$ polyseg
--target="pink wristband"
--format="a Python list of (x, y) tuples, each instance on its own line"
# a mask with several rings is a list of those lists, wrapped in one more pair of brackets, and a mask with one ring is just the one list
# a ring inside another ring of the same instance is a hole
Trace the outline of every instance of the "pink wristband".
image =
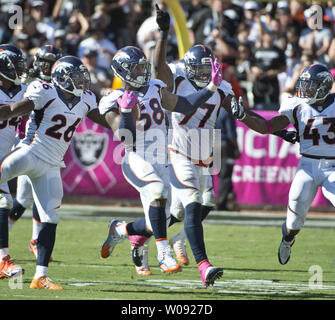
[(268, 133), (272, 134), (274, 132), (272, 127), (269, 120), (268, 122), (267, 120), (268, 129)]

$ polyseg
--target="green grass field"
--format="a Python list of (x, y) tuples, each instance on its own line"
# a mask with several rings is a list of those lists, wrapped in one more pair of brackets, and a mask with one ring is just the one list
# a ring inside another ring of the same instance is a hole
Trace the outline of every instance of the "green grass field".
[[(10, 254), (25, 270), (22, 287), (17, 283), (17, 289), (11, 289), (9, 280), (0, 280), (0, 299), (5, 300), (83, 300), (102, 300), (106, 299), (119, 300), (208, 300), (309, 299), (335, 299), (335, 265), (334, 242), (335, 230), (331, 228), (304, 228), (299, 235), (293, 249), (291, 259), (287, 265), (283, 266), (278, 263), (277, 251), (281, 236), (280, 227), (254, 227), (205, 224), (204, 229), (208, 256), (213, 264), (224, 268), (224, 275), (214, 286), (206, 289), (202, 286), (197, 268), (193, 260), (181, 273), (171, 275), (161, 274), (156, 261), (156, 250), (153, 240), (150, 245), (150, 264), (153, 275), (145, 277), (137, 275), (130, 259), (130, 246), (127, 240), (117, 246), (109, 259), (100, 259), (100, 248), (107, 234), (108, 217), (105, 222), (95, 221), (63, 220), (58, 225), (56, 242), (53, 254), (54, 261), (49, 264), (49, 277), (65, 288), (61, 291), (33, 290), (28, 288), (35, 270), (35, 258), (28, 250), (32, 224), (30, 219), (21, 219), (10, 232)], [(170, 237), (181, 227), (176, 225), (169, 229)], [(188, 245), (188, 255), (192, 253)], [(316, 275), (312, 270), (319, 270)]]

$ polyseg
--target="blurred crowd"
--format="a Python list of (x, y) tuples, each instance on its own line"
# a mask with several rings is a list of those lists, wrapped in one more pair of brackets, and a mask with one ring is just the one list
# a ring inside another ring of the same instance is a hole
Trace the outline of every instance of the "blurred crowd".
[[(252, 108), (266, 110), (277, 110), (281, 99), (284, 95), (293, 93), (295, 81), (305, 66), (314, 62), (324, 63), (335, 76), (335, 4), (331, 2), (314, 2), (285, 1), (271, 2), (207, 0), (188, 0), (180, 2), (184, 10), (190, 37), (191, 45), (201, 43), (210, 47), (223, 63), (225, 79), (231, 82), (236, 94), (244, 96), (246, 103)], [(96, 94), (98, 99), (104, 94), (104, 90), (113, 86), (113, 76), (110, 69), (111, 59), (118, 49), (127, 45), (140, 46), (151, 59), (159, 33), (155, 18), (155, 2), (164, 10), (169, 10), (163, 0), (52, 0), (48, 1), (38, 0), (0, 0), (1, 9), (0, 30), (0, 43), (14, 43), (22, 50), (27, 60), (28, 67), (32, 63), (34, 55), (38, 48), (45, 44), (52, 44), (61, 49), (64, 54), (76, 55), (81, 58), (91, 73), (92, 89)], [(173, 28), (174, 22), (172, 18), (168, 46), (168, 61), (179, 60), (177, 39)], [(12, 13), (13, 4), (23, 8), (22, 27), (15, 29), (8, 28), (8, 21)]]

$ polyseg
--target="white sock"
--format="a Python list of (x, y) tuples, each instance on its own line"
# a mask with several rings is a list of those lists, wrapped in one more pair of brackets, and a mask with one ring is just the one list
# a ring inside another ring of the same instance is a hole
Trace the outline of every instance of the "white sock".
[(159, 251), (160, 250), (164, 248), (169, 247), (168, 242), (167, 240), (159, 240), (161, 241), (156, 241), (157, 250)]
[(4, 256), (8, 255), (8, 248), (0, 248), (0, 262)]
[(34, 278), (37, 279), (43, 276), (46, 276), (47, 274), (48, 267), (44, 266), (37, 265), (36, 268), (36, 269), (35, 273)]
[(37, 221), (34, 219), (32, 219), (33, 223), (32, 234), (32, 240), (37, 240), (39, 233), (41, 229), (41, 223)]

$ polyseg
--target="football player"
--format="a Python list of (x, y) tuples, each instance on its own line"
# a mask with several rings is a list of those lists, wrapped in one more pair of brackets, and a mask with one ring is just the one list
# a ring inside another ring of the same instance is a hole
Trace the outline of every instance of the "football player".
[[(21, 84), (21, 78), (25, 70), (25, 62), (21, 51), (13, 45), (9, 44), (4, 44), (0, 46), (0, 102), (2, 106), (10, 102), (16, 102), (22, 99), (27, 88), (26, 84)], [(7, 181), (1, 181), (0, 188), (0, 279), (5, 278), (9, 278), (17, 274), (23, 274), (24, 270), (20, 267), (14, 264), (9, 254), (8, 247), (8, 214), (13, 202), (7, 183)], [(21, 121), (21, 117), (14, 115), (0, 121), (0, 157), (2, 158), (10, 152), (15, 143), (17, 128)]]
[[(109, 126), (98, 110), (95, 95), (89, 90), (90, 80), (88, 71), (79, 58), (71, 56), (65, 56), (56, 61), (52, 69), (52, 84), (39, 79), (29, 83), (23, 99), (17, 102), (3, 105), (0, 109), (0, 119), (4, 120), (29, 113), (31, 121), (28, 122), (27, 135), (17, 148), (3, 158), (0, 165), (0, 183), (2, 184), (20, 175), (27, 175), (32, 185), (33, 195), (41, 220), (41, 228), (37, 241), (37, 261), (35, 274), (30, 285), (32, 289), (39, 288), (55, 290), (62, 290), (61, 286), (55, 284), (47, 275), (49, 261), (54, 247), (58, 217), (58, 212), (63, 195), (63, 189), (60, 168), (65, 166), (63, 159), (76, 129), (82, 120), (86, 116), (93, 121), (108, 128)], [(0, 202), (4, 201), (6, 195), (0, 194)]]
[[(200, 108), (186, 116), (176, 113), (171, 114), (172, 129), (172, 139), (169, 144), (170, 174), (172, 200), (175, 196), (181, 202), (185, 212), (184, 229), (200, 273), (201, 280), (205, 286), (213, 285), (216, 279), (221, 278), (224, 269), (215, 267), (209, 262), (206, 252), (201, 218), (207, 216), (208, 212), (204, 212), (209, 209), (202, 205), (202, 195), (207, 185), (208, 168), (212, 161), (212, 155), (214, 127), (218, 111), (221, 106), (229, 109), (231, 99), (234, 95), (232, 88), (226, 81), (222, 81), (214, 95), (204, 102)], [(190, 48), (184, 56), (182, 65), (172, 64), (167, 66), (166, 59), (166, 46), (170, 18), (168, 13), (162, 11), (156, 5), (157, 13), (156, 20), (159, 26), (161, 36), (156, 45), (154, 60), (154, 68), (157, 78), (165, 82), (169, 90), (177, 94), (184, 95), (200, 91), (210, 83), (211, 62), (215, 59), (210, 49), (203, 45), (196, 45)], [(204, 131), (208, 136), (205, 143), (198, 144)], [(196, 134), (199, 140), (193, 138)]]
[[(19, 176), (17, 180), (17, 195), (13, 202), (13, 206), (9, 213), (8, 217), (9, 229), (11, 229), (16, 221), (22, 216), (26, 209), (33, 205), (32, 210), (33, 215), (32, 220), (33, 225), (32, 232), (32, 237), (29, 244), (29, 249), (35, 256), (37, 259), (37, 239), (41, 227), (41, 223), (37, 208), (33, 201), (33, 196), (30, 182), (28, 176)], [(24, 82), (27, 84), (39, 78), (49, 83), (51, 82), (51, 70), (54, 64), (62, 55), (60, 50), (56, 47), (52, 45), (43, 45), (36, 53), (34, 57), (33, 67), (26, 73), (26, 78)], [(20, 129), (21, 138), (25, 138), (25, 126), (27, 120), (23, 120), (20, 125), (19, 129)], [(50, 257), (50, 261), (52, 261), (52, 257)]]
[(279, 115), (267, 120), (244, 108), (242, 100), (232, 100), (231, 108), (232, 114), (250, 128), (262, 134), (268, 134), (284, 128), (291, 123), (295, 126), (299, 136), (301, 158), (289, 191), (286, 221), (282, 224), (282, 239), (278, 251), (278, 257), (280, 264), (285, 264), (289, 261), (291, 254), (291, 248), (295, 242), (295, 238), (303, 226), (306, 219), (307, 213), (319, 187), (321, 187), (323, 195), (335, 206), (335, 187), (334, 183), (335, 175), (335, 149), (330, 147), (335, 144), (335, 95), (330, 93), (333, 82), (333, 77), (325, 66), (318, 64), (311, 64), (303, 70), (296, 83), (295, 95), (284, 100), (280, 106)]
[[(221, 67), (213, 61), (210, 70), (210, 81), (203, 89), (184, 97), (178, 96), (169, 92), (163, 82), (155, 79), (150, 80), (151, 72), (150, 64), (142, 51), (135, 47), (125, 47), (118, 51), (113, 58), (111, 67), (115, 75), (122, 79), (122, 89), (114, 91), (102, 99), (99, 105), (100, 112), (105, 116), (112, 128), (115, 116), (121, 109), (121, 129), (127, 129), (132, 133), (128, 138), (118, 135), (125, 144), (125, 154), (122, 165), (123, 174), (127, 180), (135, 189), (139, 191), (145, 214), (145, 218), (128, 224), (113, 219), (110, 224), (108, 236), (101, 249), (101, 256), (105, 258), (109, 257), (117, 243), (123, 240), (126, 236), (143, 235), (149, 237), (153, 232), (158, 252), (160, 271), (169, 273), (181, 271), (181, 267), (172, 256), (167, 239), (167, 219), (169, 215), (169, 172), (167, 162), (167, 134), (165, 122), (165, 113), (162, 108), (180, 114), (185, 117), (196, 111), (199, 106), (216, 92), (217, 84), (221, 83), (222, 75)], [(138, 104), (140, 109), (140, 118), (134, 123), (131, 111)]]

